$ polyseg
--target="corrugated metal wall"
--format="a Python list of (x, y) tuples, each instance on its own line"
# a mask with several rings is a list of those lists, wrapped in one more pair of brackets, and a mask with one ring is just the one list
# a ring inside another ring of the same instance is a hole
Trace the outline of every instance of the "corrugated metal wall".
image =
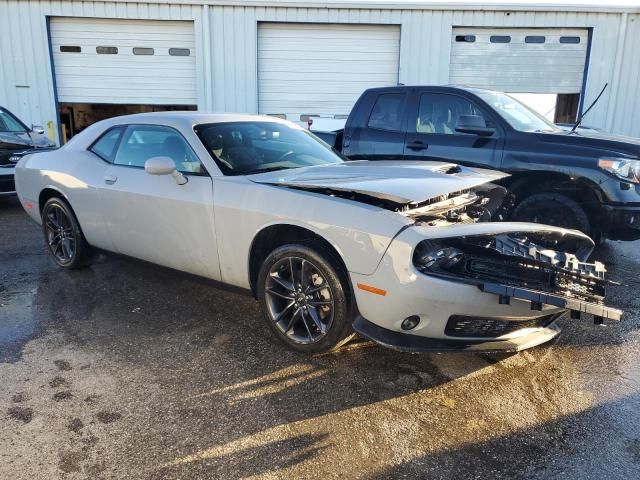
[[(170, 20), (196, 20), (196, 45), (202, 45), (200, 22), (202, 6), (134, 3), (97, 2), (40, 1), (36, 0), (24, 1), (12, 1), (0, 0), (0, 104), (14, 112), (27, 124), (39, 124), (47, 128), (47, 122), (54, 122), (56, 139), (58, 135), (52, 69), (50, 60), (47, 33), (47, 16), (66, 16), (112, 18), (124, 18)], [(203, 92), (202, 57), (197, 48), (196, 57), (198, 76), (198, 92), (201, 97)]]
[[(611, 86), (585, 123), (618, 133), (640, 136), (640, 126), (636, 112), (640, 107), (640, 93), (636, 86), (640, 65), (640, 39), (637, 15), (626, 15), (619, 13), (523, 12), (444, 10), (408, 10), (215, 6), (101, 2), (10, 1), (0, 0), (0, 101), (28, 122), (45, 124), (55, 119), (53, 86), (46, 30), (46, 16), (78, 16), (120, 18), (195, 20), (199, 107), (204, 110), (250, 112), (257, 112), (257, 22), (301, 22), (395, 24), (401, 26), (401, 39), (399, 79), (404, 84), (440, 84), (448, 82), (451, 30), (454, 26), (503, 27), (580, 27), (593, 28), (593, 40), (587, 84), (586, 103), (590, 103), (606, 81)], [(618, 39), (623, 23), (627, 25), (625, 42)], [(622, 47), (625, 54), (617, 55)]]
[(640, 90), (638, 86), (640, 75), (640, 15), (629, 15), (626, 22), (626, 31), (620, 68), (620, 73), (615, 100), (609, 105), (610, 113), (610, 129), (618, 134), (640, 137)]

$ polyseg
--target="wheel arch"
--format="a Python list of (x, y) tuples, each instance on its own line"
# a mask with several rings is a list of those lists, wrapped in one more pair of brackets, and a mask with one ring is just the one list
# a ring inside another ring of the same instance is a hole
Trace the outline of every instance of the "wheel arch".
[(265, 226), (257, 232), (252, 241), (249, 249), (248, 266), (248, 275), (250, 288), (253, 295), (257, 296), (256, 287), (258, 274), (261, 266), (265, 259), (271, 252), (280, 246), (290, 243), (299, 243), (303, 244), (316, 243), (321, 245), (328, 251), (343, 270), (345, 274), (349, 274), (347, 268), (340, 250), (337, 246), (317, 232), (307, 227), (289, 223), (278, 223)]
[(51, 198), (57, 197), (62, 199), (66, 201), (70, 208), (72, 208), (70, 204), (69, 200), (65, 194), (59, 189), (51, 186), (47, 186), (40, 191), (38, 201), (39, 212), (42, 213), (43, 208), (46, 202)]
[[(599, 214), (601, 211), (601, 205), (605, 198), (604, 194), (598, 185), (592, 181), (584, 177), (576, 178), (564, 173), (558, 172), (528, 172), (516, 173), (511, 176), (506, 186), (511, 193), (515, 195), (515, 201), (516, 205), (528, 196), (539, 193), (561, 193), (571, 197), (585, 204), (590, 214)], [(586, 200), (582, 195), (587, 194)]]

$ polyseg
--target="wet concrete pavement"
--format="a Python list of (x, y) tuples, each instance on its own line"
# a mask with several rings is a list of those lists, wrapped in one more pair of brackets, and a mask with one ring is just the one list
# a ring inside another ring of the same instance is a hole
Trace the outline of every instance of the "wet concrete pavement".
[(586, 321), (562, 320), (563, 333), (555, 344), (512, 355), (442, 354), (405, 355), (366, 343), (356, 343), (334, 354), (309, 357), (285, 350), (268, 332), (252, 299), (159, 269), (114, 257), (102, 257), (89, 269), (64, 273), (46, 256), (40, 228), (29, 220), (15, 200), (0, 200), (0, 479), (102, 478), (151, 479), (232, 478), (640, 478), (640, 350), (638, 293), (640, 264), (639, 244), (610, 242), (595, 254), (610, 265), (611, 276), (627, 285), (611, 288), (610, 303), (627, 311), (624, 323), (600, 327)]

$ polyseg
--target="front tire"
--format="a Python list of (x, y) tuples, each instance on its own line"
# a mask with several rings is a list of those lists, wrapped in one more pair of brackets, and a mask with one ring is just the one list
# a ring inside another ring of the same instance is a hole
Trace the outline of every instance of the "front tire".
[(42, 224), (44, 236), (49, 252), (59, 266), (69, 269), (76, 269), (88, 265), (92, 259), (92, 252), (84, 237), (74, 213), (66, 201), (57, 197), (52, 197), (44, 205), (42, 211)]
[(594, 238), (596, 232), (592, 232), (592, 226), (587, 211), (573, 199), (565, 195), (558, 193), (541, 193), (529, 196), (523, 199), (515, 208), (512, 215), (512, 219), (516, 221), (521, 221), (546, 224), (559, 227), (578, 230)]
[(279, 339), (290, 348), (304, 353), (318, 353), (330, 351), (338, 348), (349, 340), (353, 335), (351, 328), (352, 304), (347, 275), (331, 254), (325, 251), (318, 245), (310, 246), (294, 244), (278, 247), (265, 259), (258, 275), (257, 284), (257, 296), (262, 309), (264, 318), (270, 328)]

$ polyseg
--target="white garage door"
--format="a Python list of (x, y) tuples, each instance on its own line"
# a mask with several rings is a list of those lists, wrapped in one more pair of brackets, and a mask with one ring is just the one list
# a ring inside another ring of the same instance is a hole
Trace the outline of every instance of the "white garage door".
[(588, 31), (584, 29), (566, 29), (480, 28), (453, 28), (450, 73), (450, 83), (515, 93), (580, 93), (582, 86), (582, 82), (588, 44)]
[(400, 38), (400, 26), (272, 23), (261, 23), (258, 28), (258, 52), (259, 112), (267, 114), (285, 114), (289, 120), (300, 121), (300, 115), (317, 115), (328, 116), (348, 114), (360, 94), (369, 87), (396, 85), (398, 81), (398, 69)]
[(58, 98), (59, 102), (80, 103), (136, 104), (176, 104), (187, 105), (196, 104), (195, 55), (194, 27), (192, 22), (71, 18), (53, 18), (50, 25), (52, 48)]

